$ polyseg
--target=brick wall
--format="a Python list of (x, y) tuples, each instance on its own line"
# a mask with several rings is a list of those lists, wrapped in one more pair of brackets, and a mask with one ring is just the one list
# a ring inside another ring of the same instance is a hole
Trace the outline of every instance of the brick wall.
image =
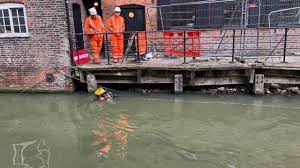
[(157, 28), (157, 15), (156, 8), (149, 8), (152, 6), (156, 6), (157, 1), (155, 0), (102, 0), (102, 4), (103, 18), (106, 22), (107, 21), (109, 17), (113, 15), (113, 11), (116, 6), (128, 5), (132, 4), (145, 6), (146, 25), (146, 29), (147, 31), (152, 30), (156, 30)]
[[(4, 37), (0, 38), (0, 88), (23, 89), (27, 88), (49, 90), (63, 90), (68, 91), (72, 90), (72, 83), (70, 79), (65, 76), (69, 76), (70, 72), (69, 46), (67, 24), (64, 1), (65, 0), (0, 0), (0, 3), (21, 3), (25, 5), (29, 37)], [(76, 2), (82, 5), (81, 0), (75, 0), (70, 2), (70, 13), (72, 19), (72, 2)], [(73, 22), (71, 25), (73, 31)], [(48, 81), (46, 81), (46, 76), (48, 77)]]
[[(270, 47), (273, 49), (277, 46), (272, 56), (283, 56), (283, 52), (284, 44), (282, 38), (284, 37), (285, 31), (284, 29), (274, 29), (270, 31), (267, 29), (260, 29), (259, 36), (259, 46), (258, 48), (259, 52), (259, 56), (269, 56), (270, 51)], [(217, 49), (220, 41), (225, 31), (217, 30), (209, 31), (202, 31), (201, 38), (202, 36), (202, 46), (203, 44), (204, 55), (213, 55)], [(249, 56), (251, 57), (256, 56), (257, 48), (257, 29), (247, 29), (245, 34), (246, 38), (245, 39), (245, 56)], [(290, 56), (294, 55), (294, 53), (299, 52), (299, 48), (300, 41), (298, 37), (300, 33), (300, 28), (289, 29), (287, 41), (287, 55)], [(232, 39), (233, 32), (232, 30), (228, 30), (224, 39), (219, 49), (218, 56), (232, 56), (232, 44), (233, 43)], [(240, 34), (240, 30), (236, 30), (235, 47), (235, 53), (238, 57), (241, 48), (240, 44), (242, 39)], [(269, 37), (271, 34), (271, 41)], [(270, 40), (271, 42), (271, 47), (270, 44)]]
[[(206, 30), (199, 30), (201, 33), (201, 37), (200, 35), (203, 56), (217, 56), (221, 57), (225, 56), (230, 57), (232, 56), (233, 36), (233, 30), (228, 30), (214, 29), (208, 29)], [(271, 35), (271, 44), (272, 50), (276, 47), (272, 55), (276, 57), (282, 57), (283, 55), (284, 42), (283, 38), (285, 33), (285, 29), (272, 29), (270, 32), (269, 29), (260, 29), (259, 36), (259, 43), (258, 52), (259, 56), (269, 56), (270, 52), (270, 40), (269, 36)], [(299, 36), (300, 32), (300, 28), (293, 28), (289, 30), (287, 40), (287, 56), (293, 56), (297, 53), (300, 53), (300, 41)], [(245, 48), (244, 56), (252, 57), (256, 57), (257, 53), (257, 29), (246, 29)], [(164, 48), (163, 49), (164, 44), (162, 31), (157, 33), (149, 33), (147, 34), (149, 46), (152, 44), (159, 51), (163, 52)], [(242, 49), (241, 42), (241, 34), (240, 30), (236, 30), (235, 35), (235, 56), (239, 56)], [(175, 36), (172, 38), (176, 38), (180, 41), (184, 39), (182, 36), (178, 37), (178, 36), (175, 32)], [(187, 47), (191, 47), (191, 37), (186, 43)], [(183, 51), (183, 44), (175, 48), (182, 51)], [(227, 32), (223, 39), (220, 47), (219, 44), (225, 32)], [(147, 48), (150, 50), (153, 48), (149, 47)], [(218, 47), (219, 47), (218, 53), (216, 54)]]

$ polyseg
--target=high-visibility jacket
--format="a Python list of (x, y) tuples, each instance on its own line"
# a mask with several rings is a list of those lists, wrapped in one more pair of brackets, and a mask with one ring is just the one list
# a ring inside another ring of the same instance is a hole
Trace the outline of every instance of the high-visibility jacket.
[(124, 32), (125, 30), (125, 22), (123, 17), (121, 16), (117, 16), (113, 15), (115, 16), (111, 16), (108, 21), (108, 27), (111, 32)]
[(86, 19), (85, 24), (85, 33), (91, 35), (91, 38), (98, 39), (96, 38), (101, 38), (104, 36), (102, 35), (96, 35), (94, 34), (101, 33), (105, 33), (105, 28), (104, 23), (101, 17), (102, 16), (96, 15), (96, 18), (93, 18), (90, 16)]

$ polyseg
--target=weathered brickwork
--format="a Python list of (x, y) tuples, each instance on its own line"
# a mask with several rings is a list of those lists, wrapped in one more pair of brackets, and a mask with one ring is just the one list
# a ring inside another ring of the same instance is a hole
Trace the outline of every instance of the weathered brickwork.
[[(28, 89), (63, 90), (68, 91), (72, 90), (72, 84), (70, 79), (66, 77), (70, 74), (69, 44), (66, 14), (64, 0), (0, 0), (0, 5), (6, 3), (20, 3), (25, 5), (27, 23), (29, 36), (27, 37), (0, 37), (0, 88), (19, 89)], [(70, 6), (70, 14), (72, 19), (72, 0)], [(74, 0), (74, 3), (82, 4), (81, 0)], [(71, 24), (73, 30), (73, 24)], [(48, 76), (46, 81), (47, 74)], [(82, 8), (84, 10), (83, 5)]]
[[(271, 42), (271, 46), (273, 50), (277, 45), (277, 47), (271, 56), (283, 56), (283, 50), (284, 46), (283, 39), (285, 33), (285, 29), (276, 29), (269, 31), (269, 29), (260, 29), (259, 36), (259, 44), (258, 51), (260, 56), (269, 56), (270, 52), (270, 40), (269, 36), (272, 35)], [(206, 31), (201, 31), (202, 45), (204, 52), (203, 54), (212, 56), (217, 49), (221, 39), (225, 31), (226, 30), (210, 30)], [(245, 36), (245, 56), (256, 56), (257, 52), (257, 29), (247, 29)], [(290, 56), (295, 54), (299, 52), (299, 47), (300, 41), (298, 37), (300, 33), (300, 28), (289, 29), (287, 41), (287, 55)], [(232, 56), (233, 30), (227, 30), (226, 34), (223, 40), (221, 45), (219, 47), (219, 53), (218, 51), (219, 56)], [(240, 44), (242, 39), (241, 37), (240, 30), (236, 30), (235, 35), (235, 53), (237, 56), (240, 54), (241, 48)]]

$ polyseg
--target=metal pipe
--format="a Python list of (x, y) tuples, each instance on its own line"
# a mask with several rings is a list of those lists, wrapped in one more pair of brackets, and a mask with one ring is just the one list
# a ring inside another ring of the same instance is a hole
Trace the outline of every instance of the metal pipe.
[(186, 64), (186, 31), (183, 32), (184, 44), (184, 64)]
[(286, 58), (287, 44), (287, 43), (288, 29), (289, 28), (285, 28), (284, 44), (284, 48), (283, 59), (283, 63), (286, 63)]
[(245, 0), (244, 5), (244, 20), (243, 24), (244, 22), (243, 27), (243, 42), (242, 55), (241, 60), (244, 60), (245, 53), (245, 49), (246, 35), (246, 29), (248, 25), (248, 7), (247, 9), (248, 0)]
[(136, 43), (137, 48), (137, 52), (138, 60), (139, 64), (141, 61), (141, 59), (139, 47), (140, 47), (139, 44), (139, 33), (136, 34), (137, 40), (136, 41), (137, 45)]
[[(292, 7), (294, 8), (289, 8), (278, 10), (273, 11), (268, 14), (268, 22), (269, 28), (272, 26), (271, 25), (271, 15), (275, 13), (287, 11), (296, 9), (300, 9), (300, 7)], [(269, 33), (270, 45), (270, 52), (272, 49), (272, 43), (271, 30), (272, 29), (269, 29)]]
[(259, 1), (258, 16), (257, 31), (257, 37), (256, 52), (257, 58), (256, 62), (258, 62), (259, 50), (259, 43), (260, 29), (259, 30), (260, 26), (260, 21), (261, 17), (260, 19), (261, 15), (261, 0), (257, 0)]
[(108, 47), (109, 47), (108, 44), (108, 34), (105, 34), (105, 56), (106, 56), (108, 61), (107, 65), (111, 65), (110, 62), (110, 57)]
[(232, 45), (232, 59), (231, 63), (234, 63), (235, 51), (235, 30), (233, 30), (233, 35), (232, 36), (233, 40)]
[(164, 26), (162, 14), (161, 8), (159, 8), (160, 17), (162, 28), (162, 30), (164, 30)]
[(245, 8), (245, 0), (242, 0), (242, 5), (241, 3), (242, 7), (241, 17), (240, 24), (240, 32), (241, 30), (240, 35), (240, 57), (242, 57), (242, 45), (243, 41), (242, 43), (243, 37), (243, 32), (244, 26), (244, 22)]
[(69, 42), (70, 56), (70, 60), (71, 66), (75, 66), (74, 60), (72, 55), (73, 49), (73, 42), (71, 32), (71, 26), (69, 12), (69, 2), (68, 0), (64, 0), (65, 5), (66, 17), (67, 27)]
[(179, 3), (168, 5), (153, 6), (149, 8), (161, 8), (166, 7), (179, 6), (194, 5), (205, 4), (214, 3), (218, 3), (229, 2), (238, 1), (236, 0), (205, 0), (207, 1), (192, 2), (183, 3)]

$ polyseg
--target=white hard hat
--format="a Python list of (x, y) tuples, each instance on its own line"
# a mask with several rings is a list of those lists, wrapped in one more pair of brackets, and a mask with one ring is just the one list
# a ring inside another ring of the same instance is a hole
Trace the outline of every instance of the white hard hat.
[(90, 15), (96, 15), (97, 13), (97, 12), (96, 8), (92, 7), (94, 8), (90, 8), (89, 11)]
[(121, 8), (119, 7), (115, 7), (114, 12), (121, 12)]

